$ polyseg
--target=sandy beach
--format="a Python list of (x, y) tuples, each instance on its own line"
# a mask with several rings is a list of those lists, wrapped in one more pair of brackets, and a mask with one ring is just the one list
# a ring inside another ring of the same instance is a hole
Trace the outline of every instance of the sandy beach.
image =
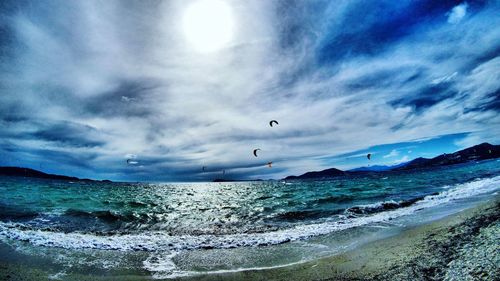
[(198, 277), (188, 280), (444, 280), (493, 280), (495, 276), (499, 276), (500, 252), (500, 246), (498, 242), (500, 238), (500, 197), (479, 206), (428, 224), (406, 230), (399, 235), (364, 245), (356, 249), (337, 256), (322, 259), (298, 265), (263, 271), (254, 271)]
[[(487, 202), (475, 207), (427, 224), (410, 228), (395, 236), (372, 242), (338, 255), (299, 264), (271, 269), (223, 273), (181, 278), (177, 280), (492, 280), (500, 274), (498, 266), (500, 262), (499, 246), (500, 232), (500, 197), (496, 196)], [(0, 280), (150, 280), (154, 278), (140, 272), (127, 272), (108, 274), (68, 275), (56, 276), (45, 271), (43, 265), (49, 261), (26, 262), (21, 254), (5, 244), (1, 244)]]

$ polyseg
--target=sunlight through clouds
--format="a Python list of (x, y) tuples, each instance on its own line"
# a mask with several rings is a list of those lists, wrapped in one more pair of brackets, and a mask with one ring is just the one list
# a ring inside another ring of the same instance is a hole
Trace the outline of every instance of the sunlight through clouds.
[[(2, 160), (5, 165), (24, 159), (26, 165), (37, 166), (42, 160), (48, 170), (62, 167), (84, 177), (141, 180), (147, 179), (203, 180), (209, 177), (200, 171), (202, 165), (233, 172), (234, 177), (277, 178), (302, 172), (306, 166), (318, 169), (341, 165), (352, 168), (357, 158), (345, 163), (324, 162), (320, 159), (378, 146), (475, 131), (475, 139), (499, 140), (486, 134), (500, 126), (498, 96), (500, 81), (498, 70), (500, 39), (498, 2), (467, 1), (460, 4), (438, 1), (424, 1), (418, 5), (413, 1), (351, 1), (339, 3), (328, 1), (229, 1), (221, 0), (136, 2), (118, 1), (4, 1), (0, 23), (3, 39), (0, 45), (0, 139)], [(123, 155), (137, 155), (142, 168), (125, 164)], [(379, 159), (399, 156), (388, 151), (374, 156)], [(262, 148), (262, 158), (254, 158), (251, 150), (256, 147)], [(268, 121), (279, 120), (279, 126), (269, 128)], [(271, 161), (274, 167), (270, 169), (264, 164)], [(420, 156), (413, 148), (412, 158)]]

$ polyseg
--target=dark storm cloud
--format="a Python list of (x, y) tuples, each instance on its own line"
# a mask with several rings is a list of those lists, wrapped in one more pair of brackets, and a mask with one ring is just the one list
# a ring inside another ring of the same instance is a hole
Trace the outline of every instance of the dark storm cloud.
[(2, 117), (3, 122), (0, 122), (0, 127), (2, 131), (0, 135), (4, 138), (23, 140), (28, 140), (51, 142), (58, 146), (74, 147), (78, 148), (83, 147), (94, 147), (103, 146), (105, 143), (102, 134), (97, 130), (91, 126), (65, 121), (39, 120), (31, 120), (25, 117), (21, 117), (9, 115)]
[(48, 149), (26, 147), (9, 142), (2, 142), (2, 151), (7, 152), (9, 156), (14, 152), (16, 153), (14, 158), (18, 158), (18, 161), (29, 163), (34, 167), (36, 167), (41, 163), (48, 163), (56, 166), (59, 165), (61, 169), (65, 169), (65, 167), (74, 167), (88, 169), (92, 170), (93, 168), (90, 162), (98, 157), (98, 155), (94, 153), (82, 153), (75, 151)]
[(61, 122), (54, 124), (47, 125), (45, 124), (41, 125), (42, 129), (37, 130), (29, 135), (35, 139), (59, 143), (60, 145), (64, 145), (76, 147), (91, 147), (102, 146), (106, 142), (97, 140), (100, 138), (99, 133), (96, 129), (90, 126), (67, 122)]

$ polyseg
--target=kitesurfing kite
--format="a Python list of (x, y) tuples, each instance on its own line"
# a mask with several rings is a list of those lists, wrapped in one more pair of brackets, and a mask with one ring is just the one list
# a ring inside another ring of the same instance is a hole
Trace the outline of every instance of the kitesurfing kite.
[(278, 125), (279, 124), (278, 121), (274, 120), (271, 120), (269, 123), (269, 124), (272, 128), (274, 123), (275, 124)]
[(256, 158), (257, 156), (257, 151), (262, 149), (258, 148), (253, 150), (253, 154)]
[(368, 153), (366, 157), (369, 159), (367, 160), (371, 160), (371, 153)]

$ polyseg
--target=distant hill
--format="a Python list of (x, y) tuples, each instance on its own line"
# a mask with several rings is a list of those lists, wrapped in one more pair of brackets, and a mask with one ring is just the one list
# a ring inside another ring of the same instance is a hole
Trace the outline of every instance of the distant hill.
[(265, 181), (261, 179), (250, 179), (252, 180), (246, 179), (223, 179), (217, 178), (212, 181), (213, 182), (248, 182), (261, 181)]
[(376, 172), (387, 171), (404, 166), (409, 162), (405, 162), (395, 165), (380, 165), (366, 166), (347, 170), (347, 172)]
[(347, 175), (347, 173), (341, 170), (335, 168), (331, 168), (326, 170), (318, 171), (308, 172), (299, 176), (289, 176), (285, 178), (285, 180), (289, 180), (308, 179), (314, 179), (329, 178)]
[(450, 165), (463, 163), (471, 161), (475, 161), (491, 159), (498, 158), (500, 157), (500, 145), (492, 145), (488, 143), (484, 143), (477, 145), (449, 154), (443, 154), (436, 157), (430, 159), (426, 158), (417, 158), (409, 162), (405, 165), (401, 167), (392, 170), (399, 171), (429, 168), (433, 167)]
[(216, 179), (215, 179), (211, 182), (234, 182), (237, 180), (227, 179), (222, 179), (218, 178)]
[(450, 154), (444, 154), (431, 159), (420, 157), (408, 162), (392, 166), (382, 166), (378, 165), (367, 167), (362, 167), (345, 171), (334, 168), (332, 168), (320, 171), (307, 172), (299, 176), (289, 176), (283, 179), (285, 180), (310, 180), (334, 178), (340, 176), (351, 176), (362, 175), (372, 173), (380, 173), (398, 171), (407, 171), (417, 169), (422, 169), (457, 164), (473, 161), (485, 160), (489, 159), (500, 158), (500, 145), (492, 145), (488, 143), (484, 143)]
[[(80, 178), (61, 175), (49, 174), (36, 170), (28, 168), (18, 167), (0, 167), (0, 176), (5, 176), (28, 177), (34, 178), (51, 179), (59, 180), (78, 181), (95, 181), (90, 179), (80, 179)], [(106, 180), (101, 181), (104, 182), (110, 182), (112, 181)]]

